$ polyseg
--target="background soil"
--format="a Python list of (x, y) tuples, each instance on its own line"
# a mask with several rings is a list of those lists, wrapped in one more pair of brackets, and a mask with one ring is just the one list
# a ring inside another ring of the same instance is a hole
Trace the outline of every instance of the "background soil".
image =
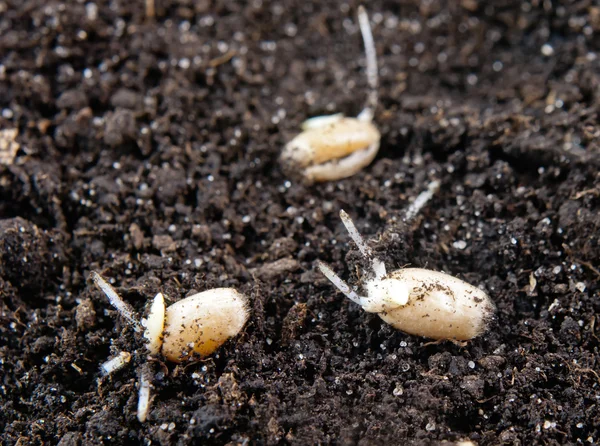
[[(595, 325), (599, 309), (600, 145), (600, 8), (591, 1), (375, 1), (368, 3), (381, 66), (381, 104), (375, 116), (383, 137), (377, 160), (353, 179), (307, 187), (285, 176), (277, 163), (278, 153), (306, 117), (337, 111), (354, 116), (362, 107), (366, 92), (361, 38), (354, 23), (357, 2), (157, 0), (155, 21), (147, 19), (142, 0), (84, 1), (1, 0), (0, 5), (0, 130), (18, 129), (16, 158), (12, 159), (6, 132), (0, 176), (0, 356), (0, 425), (4, 444), (315, 444), (430, 444), (467, 439), (479, 444), (595, 444), (600, 437), (599, 340)], [(343, 207), (392, 269), (408, 264), (446, 271), (486, 288), (499, 309), (489, 332), (462, 348), (449, 343), (426, 345), (426, 340), (398, 332), (348, 301), (315, 271), (315, 260), (324, 260), (355, 284), (358, 255), (337, 215)], [(252, 316), (243, 333), (204, 361), (182, 366), (155, 363), (155, 398), (147, 423), (136, 421), (137, 368), (146, 361), (141, 343), (86, 278), (92, 269), (106, 275), (139, 313), (159, 289), (174, 301), (192, 293), (219, 286), (233, 286), (251, 297)], [(443, 186), (414, 222), (402, 224), (403, 210), (435, 178)], [(135, 352), (131, 367), (99, 380), (99, 364), (120, 350)]]

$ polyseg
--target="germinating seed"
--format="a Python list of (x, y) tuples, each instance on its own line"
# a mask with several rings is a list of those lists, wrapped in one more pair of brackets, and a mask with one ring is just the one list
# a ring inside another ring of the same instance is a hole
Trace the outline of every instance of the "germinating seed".
[(332, 181), (352, 176), (373, 161), (379, 149), (380, 133), (372, 122), (378, 99), (378, 73), (375, 47), (368, 16), (363, 6), (358, 9), (359, 26), (364, 40), (367, 63), (367, 77), (370, 89), (365, 107), (357, 118), (349, 118), (339, 114), (314, 117), (305, 121), (302, 126), (304, 131), (287, 143), (282, 152), (281, 162), (285, 170), (294, 174), (299, 171), (304, 180), (311, 182)]

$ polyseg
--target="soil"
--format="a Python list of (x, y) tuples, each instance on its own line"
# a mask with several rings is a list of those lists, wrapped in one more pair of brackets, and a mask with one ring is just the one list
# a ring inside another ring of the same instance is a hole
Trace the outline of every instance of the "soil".
[[(600, 437), (600, 364), (597, 316), (600, 310), (600, 57), (600, 7), (591, 0), (565, 3), (545, 1), (368, 1), (380, 66), (380, 102), (375, 119), (383, 137), (376, 161), (352, 178), (310, 186), (285, 175), (278, 162), (278, 153), (307, 117), (336, 112), (356, 116), (367, 94), (362, 41), (355, 25), (357, 2), (156, 0), (154, 18), (149, 17), (143, 1), (1, 0), (0, 5), (0, 216), (0, 431), (5, 445), (186, 444), (433, 444), (469, 440), (475, 444), (537, 445), (596, 444)], [(339, 209), (346, 210), (391, 270), (409, 265), (445, 271), (486, 289), (498, 308), (488, 332), (462, 346), (403, 334), (344, 298), (315, 268), (317, 259), (328, 263), (350, 283), (360, 283), (359, 255), (338, 217)], [(250, 297), (252, 315), (244, 331), (206, 359), (182, 365), (152, 361), (154, 401), (146, 423), (136, 420), (138, 371), (147, 361), (141, 338), (115, 312), (87, 277), (97, 270), (142, 314), (148, 300), (161, 290), (172, 301), (209, 288), (231, 286)], [(411, 201), (435, 178), (443, 185), (411, 223), (401, 219)], [(120, 351), (132, 352), (132, 364), (109, 377), (100, 377), (99, 364)]]

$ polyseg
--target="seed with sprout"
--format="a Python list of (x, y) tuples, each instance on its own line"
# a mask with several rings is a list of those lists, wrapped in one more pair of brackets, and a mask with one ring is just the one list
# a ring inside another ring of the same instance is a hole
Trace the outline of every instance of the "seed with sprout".
[(146, 329), (144, 335), (148, 341), (147, 348), (153, 354), (161, 353), (167, 359), (174, 362), (179, 362), (189, 359), (195, 353), (203, 357), (211, 354), (228, 339), (238, 334), (247, 321), (248, 316), (247, 299), (233, 288), (217, 288), (190, 296), (171, 305), (165, 309), (163, 296), (160, 292), (155, 298), (148, 317), (145, 323)]
[(384, 263), (376, 257), (359, 233), (349, 215), (341, 210), (340, 215), (343, 223), (364, 257), (370, 260), (372, 270), (366, 274), (366, 279), (363, 285), (367, 295), (361, 295), (340, 278), (331, 268), (322, 262), (318, 262), (319, 269), (334, 285), (351, 300), (361, 306), (365, 311), (378, 314), (383, 320), (397, 329), (411, 334), (439, 340), (446, 339), (460, 341), (469, 340), (485, 332), (495, 311), (495, 306), (486, 293), (462, 280), (444, 273), (420, 268), (403, 268), (388, 274)]
[[(108, 298), (110, 303), (127, 322), (137, 331), (144, 327), (143, 335), (146, 340), (146, 348), (149, 354), (155, 356), (161, 355), (169, 361), (180, 362), (210, 355), (227, 340), (240, 332), (247, 321), (249, 314), (247, 298), (233, 288), (218, 288), (195, 294), (165, 307), (164, 295), (159, 292), (152, 301), (147, 319), (140, 320), (131, 306), (122, 299), (113, 287), (96, 272), (92, 272), (93, 281)], [(138, 419), (142, 422), (146, 420), (150, 405), (151, 374), (146, 363), (140, 375), (138, 406)], [(131, 355), (125, 351), (103, 363), (101, 367), (102, 375), (109, 375), (130, 363)]]
[(358, 10), (359, 25), (364, 42), (367, 62), (367, 77), (370, 90), (367, 99), (367, 105), (356, 118), (345, 117), (341, 114), (314, 117), (307, 120), (302, 124), (303, 132), (287, 143), (282, 152), (281, 162), (285, 170), (293, 174), (299, 172), (306, 182), (319, 182), (337, 180), (351, 176), (370, 164), (378, 152), (380, 141), (380, 132), (372, 123), (378, 99), (378, 73), (375, 47), (368, 16), (364, 8), (360, 6)]

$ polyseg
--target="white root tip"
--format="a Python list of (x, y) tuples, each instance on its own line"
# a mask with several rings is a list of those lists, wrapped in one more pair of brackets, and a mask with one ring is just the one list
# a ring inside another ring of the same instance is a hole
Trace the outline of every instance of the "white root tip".
[(151, 375), (150, 371), (147, 366), (142, 369), (140, 374), (139, 383), (139, 391), (137, 413), (137, 417), (140, 422), (145, 422), (150, 408), (151, 400)]
[(119, 313), (123, 317), (138, 331), (139, 329), (139, 321), (132, 307), (120, 297), (113, 287), (107, 282), (96, 272), (91, 272), (92, 278), (95, 284), (107, 297), (110, 303)]
[(421, 210), (439, 189), (440, 187), (440, 183), (437, 179), (428, 184), (427, 190), (421, 192), (410, 206), (407, 208), (404, 219), (405, 222), (412, 220)]
[(368, 95), (366, 107), (360, 114), (358, 118), (362, 120), (371, 121), (378, 102), (378, 94), (377, 90), (379, 81), (378, 78), (378, 69), (375, 45), (370, 24), (368, 15), (362, 4), (358, 9), (358, 20), (360, 29), (364, 43), (367, 65), (366, 69), (368, 82), (370, 90)]
[(121, 369), (127, 365), (131, 360), (131, 354), (123, 351), (108, 360), (101, 365), (101, 372), (102, 376), (107, 376)]
[(366, 243), (358, 231), (351, 218), (344, 210), (340, 210), (340, 217), (350, 236), (360, 250), (361, 254), (372, 262), (372, 268), (376, 278), (381, 279), (387, 275), (384, 263), (379, 259), (373, 255), (372, 251)]

